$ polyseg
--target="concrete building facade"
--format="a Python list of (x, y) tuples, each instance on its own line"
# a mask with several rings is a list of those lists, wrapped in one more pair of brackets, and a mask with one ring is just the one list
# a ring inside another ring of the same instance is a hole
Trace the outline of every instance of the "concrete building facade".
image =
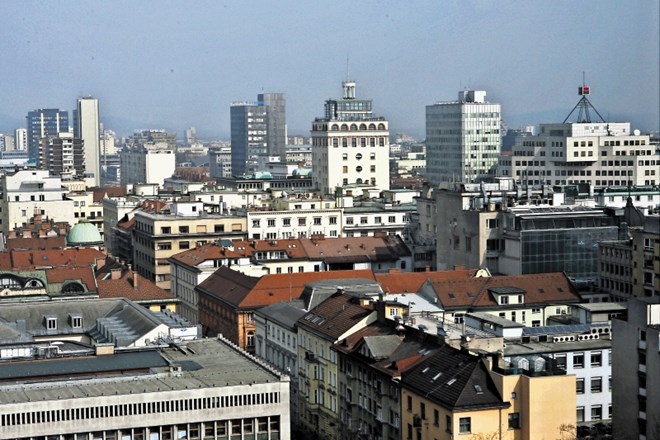
[(74, 115), (74, 134), (76, 138), (80, 138), (84, 143), (84, 156), (85, 172), (94, 175), (94, 186), (101, 186), (101, 147), (100, 142), (101, 138), (99, 116), (99, 104), (98, 99), (90, 97), (85, 97), (77, 100), (77, 109)]
[(354, 81), (346, 81), (342, 83), (344, 93), (341, 99), (325, 101), (325, 117), (315, 119), (312, 125), (313, 182), (316, 188), (325, 196), (334, 196), (337, 189), (347, 185), (356, 184), (370, 185), (380, 190), (390, 189), (389, 176), (389, 134), (388, 121), (383, 117), (373, 116), (372, 100), (356, 99), (355, 89), (356, 85)]
[(474, 183), (495, 175), (501, 147), (500, 129), (501, 123), (501, 105), (486, 101), (486, 91), (466, 90), (459, 92), (458, 102), (440, 102), (426, 107), (426, 176), (433, 185), (443, 182), (455, 182)]
[(36, 160), (38, 156), (39, 147), (42, 138), (48, 136), (56, 136), (61, 132), (67, 132), (69, 129), (69, 123), (68, 112), (57, 109), (38, 109), (27, 113), (27, 148), (30, 159)]

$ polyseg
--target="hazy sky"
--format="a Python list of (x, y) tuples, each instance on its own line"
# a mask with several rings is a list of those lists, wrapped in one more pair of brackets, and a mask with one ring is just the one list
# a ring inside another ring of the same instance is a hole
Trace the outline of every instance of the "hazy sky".
[(25, 124), (25, 115), (31, 109), (56, 107), (71, 110), (78, 96), (91, 95), (100, 98), (101, 118), (106, 126), (126, 133), (139, 128), (164, 128), (181, 130), (194, 125), (202, 136), (228, 136), (230, 104), (234, 100), (254, 100), (259, 92), (286, 92), (289, 134), (308, 134), (313, 118), (322, 116), (325, 99), (339, 97), (350, 57), (350, 77), (357, 82), (357, 96), (373, 99), (375, 113), (389, 118), (392, 132), (407, 131), (423, 137), (426, 104), (456, 99), (458, 91), (466, 86), (487, 90), (489, 100), (501, 103), (504, 119), (513, 127), (524, 123), (561, 122), (578, 100), (577, 91), (584, 70), (592, 90), (591, 101), (606, 119), (632, 122), (637, 129), (659, 130), (659, 1), (653, 0), (443, 1), (231, 1), (42, 1), (4, 0), (0, 6), (0, 133)]

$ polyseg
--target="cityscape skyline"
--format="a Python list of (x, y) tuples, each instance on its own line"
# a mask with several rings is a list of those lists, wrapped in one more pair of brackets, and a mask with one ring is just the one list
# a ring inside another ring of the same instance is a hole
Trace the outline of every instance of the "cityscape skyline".
[[(486, 90), (491, 101), (501, 103), (503, 120), (512, 127), (545, 122), (561, 122), (578, 100), (576, 92), (584, 71), (593, 92), (592, 102), (609, 121), (629, 120), (643, 131), (658, 130), (659, 110), (658, 3), (640, 0), (631, 2), (561, 2), (526, 4), (511, 2), (487, 2), (438, 5), (435, 1), (417, 3), (415, 8), (397, 4), (337, 2), (312, 8), (286, 7), (286, 3), (247, 5), (197, 3), (195, 8), (173, 2), (132, 4), (121, 2), (81, 5), (76, 3), (50, 4), (7, 3), (2, 17), (0, 47), (6, 59), (14, 60), (5, 71), (0, 108), (0, 131), (7, 132), (23, 125), (26, 112), (39, 108), (73, 109), (77, 98), (92, 94), (102, 103), (101, 119), (105, 127), (123, 132), (150, 127), (162, 127), (180, 132), (194, 125), (202, 137), (230, 137), (229, 103), (261, 92), (286, 93), (288, 133), (308, 135), (314, 118), (322, 116), (324, 100), (339, 94), (339, 82), (349, 76), (375, 104), (374, 110), (391, 120), (391, 131), (424, 136), (424, 106), (455, 99), (456, 91), (467, 88)], [(62, 22), (76, 23), (76, 32), (60, 32)]]

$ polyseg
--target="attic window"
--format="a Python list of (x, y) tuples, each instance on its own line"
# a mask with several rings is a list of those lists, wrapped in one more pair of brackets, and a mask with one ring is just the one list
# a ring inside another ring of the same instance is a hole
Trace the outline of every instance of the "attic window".
[(423, 374), (429, 371), (430, 369), (430, 367), (425, 367), (422, 371)]
[(454, 299), (455, 299), (455, 294), (451, 292), (448, 294), (449, 298)]
[(83, 323), (82, 315), (78, 313), (74, 313), (76, 314), (69, 314), (69, 316), (70, 326), (75, 329), (81, 329), (82, 327), (82, 321)]
[(454, 378), (450, 379), (447, 383), (447, 386), (449, 386), (456, 382), (456, 378)]
[(557, 289), (558, 292), (563, 292), (563, 288), (559, 287)]
[(437, 373), (432, 379), (432, 381), (434, 381), (441, 377), (443, 373), (441, 372)]
[(56, 330), (57, 328), (57, 317), (55, 316), (50, 315), (44, 317), (45, 319), (45, 323), (47, 330)]
[(474, 387), (475, 390), (477, 394), (483, 394), (483, 392), (482, 388), (479, 384), (475, 384)]

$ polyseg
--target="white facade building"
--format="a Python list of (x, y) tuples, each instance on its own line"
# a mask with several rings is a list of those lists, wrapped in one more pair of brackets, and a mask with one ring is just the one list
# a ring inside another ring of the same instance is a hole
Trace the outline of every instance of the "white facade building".
[(153, 146), (143, 146), (127, 147), (120, 152), (121, 170), (121, 184), (124, 185), (132, 183), (154, 183), (162, 186), (166, 177), (171, 177), (175, 170), (175, 154), (174, 150), (160, 145)]
[(101, 156), (100, 135), (99, 112), (99, 104), (98, 99), (90, 97), (78, 98), (77, 105), (75, 135), (83, 140), (84, 144), (84, 148), (85, 172), (94, 175), (94, 182), (96, 186), (100, 186), (101, 182)]
[(27, 149), (27, 129), (25, 128), (19, 128), (15, 130), (14, 140), (15, 142), (15, 150), (26, 151)]
[(501, 119), (500, 104), (486, 102), (486, 91), (466, 90), (459, 92), (458, 102), (440, 102), (426, 107), (426, 157), (427, 163), (426, 176), (433, 185), (443, 182), (458, 182), (473, 183), (494, 176), (500, 153), (501, 145), (500, 131)]
[(2, 177), (1, 230), (5, 234), (10, 230), (25, 223), (37, 213), (56, 221), (63, 221), (73, 225), (79, 221), (74, 216), (73, 201), (67, 198), (68, 190), (62, 186), (62, 181), (60, 177), (50, 177), (47, 170), (21, 170), (11, 174), (7, 174)]
[(538, 185), (542, 184), (555, 185), (590, 183), (592, 187), (621, 186), (650, 186), (660, 184), (660, 152), (655, 145), (651, 145), (649, 136), (640, 134), (638, 130), (631, 130), (630, 123), (589, 122), (583, 123), (540, 124), (540, 133), (536, 136), (519, 137), (514, 147), (512, 156), (502, 157), (500, 174), (511, 176), (523, 184)]
[(325, 116), (314, 121), (312, 127), (313, 180), (316, 188), (324, 195), (334, 195), (337, 188), (353, 184), (369, 184), (381, 190), (389, 190), (389, 133), (388, 122), (385, 118), (373, 116), (371, 100), (360, 100), (355, 98), (355, 82), (345, 80), (343, 84), (344, 94), (342, 99), (325, 101)]

